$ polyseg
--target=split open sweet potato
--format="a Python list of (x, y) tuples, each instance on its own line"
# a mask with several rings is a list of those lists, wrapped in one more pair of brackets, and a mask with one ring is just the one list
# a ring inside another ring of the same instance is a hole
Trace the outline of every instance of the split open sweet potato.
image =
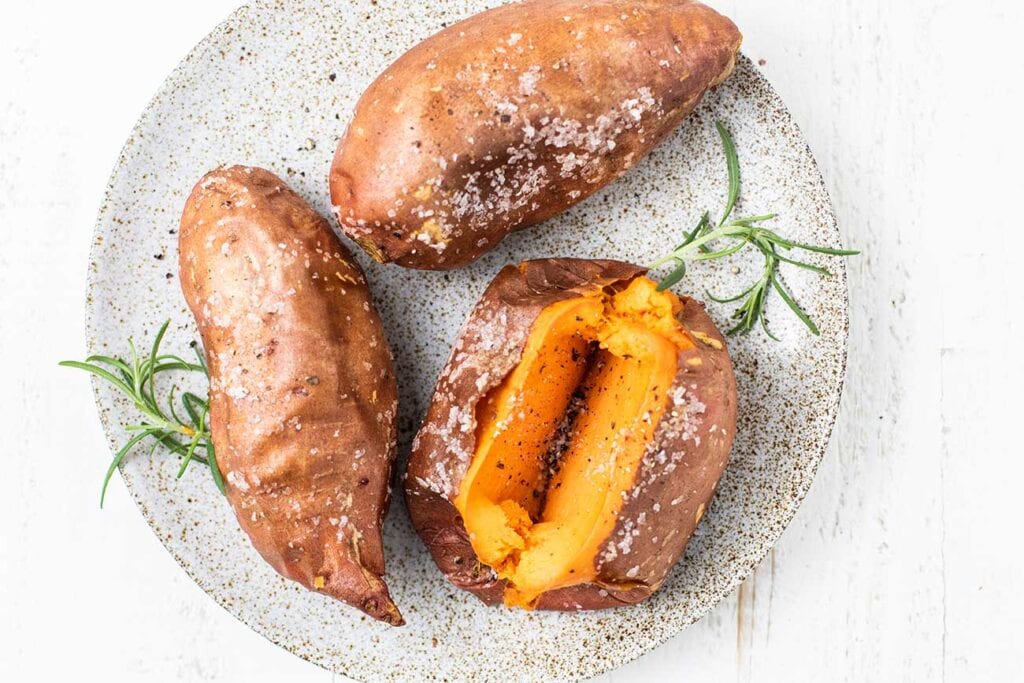
[(736, 387), (725, 343), (699, 302), (657, 290), (642, 268), (619, 262), (549, 258), (502, 269), (468, 319), (439, 380), (426, 419), (414, 443), (406, 480), (406, 498), (415, 527), (447, 578), (488, 602), (528, 608), (572, 610), (605, 608), (638, 602), (655, 592), (679, 557), (705, 510), (725, 466), (735, 431)]
[(196, 185), (184, 209), (180, 231), (179, 255), (182, 289), (201, 332), (210, 373), (210, 420), (217, 459), (227, 483), (227, 495), (241, 526), (263, 558), (285, 577), (344, 601), (378, 619), (397, 625), (403, 621), (385, 586), (381, 526), (388, 504), (395, 448), (397, 395), (390, 352), (362, 272), (323, 218), (276, 176), (262, 169), (235, 166), (210, 172)]
[(352, 120), (338, 148), (329, 177), (335, 213), (344, 231), (377, 260), (415, 268), (446, 269), (462, 266), (495, 247), (509, 232), (542, 222), (582, 200), (628, 171), (695, 108), (706, 91), (731, 75), (742, 37), (732, 21), (694, 0), (529, 0), (505, 4), (453, 25), (415, 46), (382, 73), (360, 98)]

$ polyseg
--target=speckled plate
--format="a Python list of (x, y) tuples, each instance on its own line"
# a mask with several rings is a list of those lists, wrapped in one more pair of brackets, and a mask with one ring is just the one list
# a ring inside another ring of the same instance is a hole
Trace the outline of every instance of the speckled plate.
[[(141, 512), (176, 560), (221, 605), (269, 640), (332, 671), (363, 680), (533, 680), (591, 676), (637, 658), (696, 620), (737, 586), (779, 537), (810, 486), (835, 420), (843, 377), (847, 328), (847, 292), (843, 264), (833, 262), (837, 275), (825, 280), (803, 270), (786, 270), (787, 283), (821, 328), (821, 337), (812, 337), (776, 297), (770, 303), (771, 323), (781, 342), (771, 342), (761, 332), (731, 342), (740, 388), (740, 426), (732, 458), (715, 499), (691, 544), (660, 592), (641, 606), (594, 613), (558, 614), (490, 609), (445, 582), (414, 534), (397, 499), (386, 523), (387, 582), (409, 625), (391, 629), (338, 602), (286, 582), (258, 558), (204, 469), (194, 468), (179, 482), (175, 458), (139, 454), (123, 465), (122, 474)], [(133, 130), (113, 173), (95, 231), (88, 297), (87, 333), (91, 352), (123, 354), (127, 336), (147, 341), (169, 317), (168, 348), (182, 353), (198, 335), (181, 295), (176, 273), (176, 227), (186, 194), (204, 171), (223, 163), (262, 165), (283, 177), (326, 215), (328, 165), (358, 96), (376, 74), (412, 45), (446, 25), (496, 2), (485, 0), (327, 2), (323, 0), (259, 1), (240, 9), (201, 42), (166, 81)], [(780, 212), (778, 226), (795, 239), (838, 246), (839, 236), (829, 199), (811, 153), (776, 93), (746, 58), (732, 78), (707, 98), (685, 124), (629, 175), (547, 225), (519, 233), (470, 267), (450, 273), (428, 273), (372, 264), (363, 259), (394, 350), (401, 393), (401, 427), (403, 455), (457, 329), (488, 281), (504, 263), (545, 256), (602, 257), (651, 262), (707, 209), (721, 210), (727, 175), (712, 121), (725, 121), (736, 139), (744, 170), (743, 213)], [(758, 273), (754, 257), (695, 267), (679, 289), (731, 293)], [(95, 396), (111, 446), (122, 443), (133, 409), (101, 385)], [(712, 316), (725, 325), (731, 309), (710, 305)]]

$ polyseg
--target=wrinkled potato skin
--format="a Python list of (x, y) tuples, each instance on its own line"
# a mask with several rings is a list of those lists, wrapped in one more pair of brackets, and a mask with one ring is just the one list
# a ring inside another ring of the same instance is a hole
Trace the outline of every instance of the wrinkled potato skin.
[(380, 530), (388, 504), (395, 445), (396, 388), (390, 353), (363, 274), (324, 219), (274, 175), (260, 168), (234, 167), (212, 171), (196, 185), (184, 209), (179, 238), (179, 263), (183, 292), (200, 328), (210, 372), (210, 409), (212, 436), (220, 468), (226, 479), (228, 500), (257, 551), (283, 576), (347, 602), (378, 619), (397, 625), (403, 621), (383, 582), (384, 562)]
[[(453, 501), (475, 450), (475, 407), (518, 363), (534, 320), (545, 306), (618, 281), (624, 282), (644, 274), (646, 269), (620, 262), (548, 258), (502, 269), (469, 317), (442, 372), (424, 423), (413, 445), (405, 483), (406, 500), (414, 526), (448, 580), (490, 604), (501, 604), (505, 583), (477, 559)], [(695, 348), (679, 351), (679, 367), (671, 394), (682, 388), (686, 404), (668, 407), (639, 468), (632, 491), (596, 561), (597, 581), (550, 591), (539, 597), (537, 608), (569, 611), (611, 608), (640, 602), (656, 591), (682, 553), (711, 498), (727, 462), (736, 426), (736, 387), (733, 369), (723, 338), (698, 301), (683, 297), (684, 306), (678, 317), (687, 329), (706, 340), (695, 339)], [(687, 411), (698, 418), (693, 432), (681, 435), (679, 418), (670, 416), (675, 407), (684, 418)]]
[(376, 259), (420, 269), (448, 269), (462, 266), (488, 251), (512, 231), (541, 222), (580, 201), (629, 170), (694, 109), (707, 89), (726, 79), (732, 72), (742, 36), (731, 21), (693, 0), (530, 0), (494, 8), (451, 26), (413, 48), (394, 63), (367, 89), (337, 150), (330, 176), (332, 202), (342, 229)]

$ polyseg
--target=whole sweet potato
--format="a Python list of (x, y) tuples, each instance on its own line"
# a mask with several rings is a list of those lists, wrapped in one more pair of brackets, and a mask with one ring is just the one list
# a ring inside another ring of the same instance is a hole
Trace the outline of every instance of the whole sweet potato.
[(556, 610), (598, 609), (640, 602), (657, 589), (681, 554), (706, 508), (726, 464), (736, 428), (736, 387), (732, 366), (722, 338), (698, 301), (657, 291), (642, 269), (622, 262), (552, 259), (505, 267), (491, 284), (464, 326), (438, 382), (428, 413), (414, 443), (404, 489), (413, 524), (445, 576), (487, 603)]
[(339, 145), (330, 174), (331, 199), (343, 230), (376, 259), (415, 268), (448, 269), (466, 264), (492, 248), (510, 232), (542, 221), (577, 203), (630, 169), (691, 112), (707, 90), (730, 76), (742, 37), (733, 22), (693, 0), (529, 0), (488, 10), (439, 32), (403, 55), (374, 81), (358, 102), (354, 117)]
[(181, 219), (179, 254), (182, 288), (202, 334), (210, 375), (210, 413), (213, 444), (227, 483), (227, 495), (240, 523), (261, 555), (282, 575), (351, 604), (375, 618), (397, 625), (403, 623), (383, 581), (384, 563), (380, 529), (388, 504), (395, 445), (396, 388), (390, 353), (363, 274), (324, 219), (274, 175), (262, 169), (235, 166), (211, 172), (194, 187)]

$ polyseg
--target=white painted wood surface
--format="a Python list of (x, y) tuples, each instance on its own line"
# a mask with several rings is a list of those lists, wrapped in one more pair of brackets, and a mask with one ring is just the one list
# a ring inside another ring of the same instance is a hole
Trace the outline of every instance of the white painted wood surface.
[[(840, 422), (813, 491), (776, 548), (743, 587), (698, 624), (642, 659), (602, 678), (606, 681), (1023, 680), (1024, 672), (1024, 560), (1017, 517), (1024, 470), (1020, 431), (1024, 377), (1024, 294), (1014, 262), (1024, 244), (1017, 200), (1023, 189), (1024, 51), (1015, 43), (1024, 26), (1023, 6), (1008, 1), (836, 0), (832, 2), (722, 0), (712, 3), (735, 19), (746, 35), (746, 46), (786, 101), (821, 163), (847, 242), (866, 252), (850, 262), (851, 328), (849, 375)], [(0, 680), (41, 680), (318, 681), (341, 680), (271, 645), (216, 606), (175, 566), (115, 480), (104, 512), (96, 508), (97, 483), (108, 456), (85, 380), (55, 366), (57, 359), (81, 356), (85, 262), (95, 211), (123, 138), (165, 75), (236, 1), (119, 2), (11, 3), (0, 18), (0, 383)]]

